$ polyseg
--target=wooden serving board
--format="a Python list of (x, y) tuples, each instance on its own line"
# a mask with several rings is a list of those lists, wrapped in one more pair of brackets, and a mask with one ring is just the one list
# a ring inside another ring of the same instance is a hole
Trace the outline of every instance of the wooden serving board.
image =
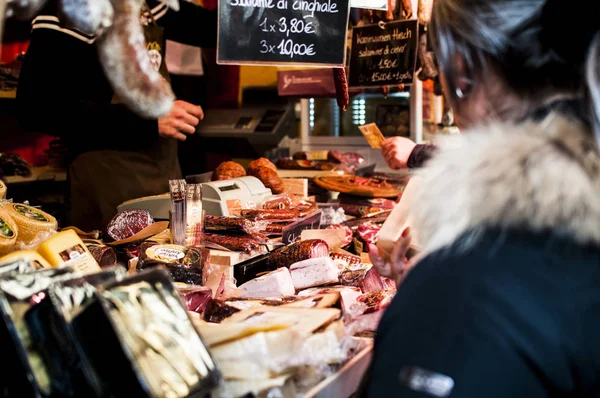
[(358, 196), (378, 198), (394, 198), (399, 196), (402, 192), (401, 190), (391, 184), (379, 182), (378, 186), (372, 185), (360, 185), (354, 182), (358, 179), (363, 180), (366, 178), (349, 175), (343, 175), (327, 174), (314, 177), (314, 182), (319, 186), (327, 190), (339, 192)]
[[(332, 173), (331, 171), (313, 170), (294, 170), (278, 169), (277, 172), (280, 178), (284, 179), (287, 178), (312, 178), (316, 176), (324, 174), (331, 175)], [(333, 172), (333, 174), (344, 175), (343, 171), (336, 171), (338, 172)]]

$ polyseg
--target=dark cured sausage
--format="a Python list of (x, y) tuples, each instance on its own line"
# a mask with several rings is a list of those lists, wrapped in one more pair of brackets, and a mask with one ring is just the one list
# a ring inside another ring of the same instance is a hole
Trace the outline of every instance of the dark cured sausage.
[(252, 220), (280, 220), (285, 221), (292, 220), (300, 216), (300, 212), (296, 210), (281, 209), (271, 209), (267, 210), (241, 210), (241, 216), (247, 219)]
[(250, 237), (229, 236), (205, 233), (204, 236), (205, 241), (213, 243), (224, 247), (230, 250), (235, 251), (241, 251), (246, 253), (250, 253), (254, 251), (258, 251), (262, 248), (258, 241)]
[(312, 240), (307, 240), (294, 243), (288, 246), (285, 246), (277, 250), (272, 253), (269, 260), (272, 265), (278, 268), (285, 267), (289, 267), (295, 263), (312, 258), (325, 257), (329, 255), (329, 247), (325, 241), (318, 239), (314, 239)]
[(207, 231), (233, 231), (249, 233), (252, 227), (252, 223), (246, 219), (235, 217), (226, 217), (212, 216), (206, 215), (204, 222), (204, 229)]
[(344, 111), (347, 109), (349, 102), (349, 95), (347, 77), (345, 68), (333, 68), (333, 74), (334, 82), (336, 90), (336, 98), (338, 106)]

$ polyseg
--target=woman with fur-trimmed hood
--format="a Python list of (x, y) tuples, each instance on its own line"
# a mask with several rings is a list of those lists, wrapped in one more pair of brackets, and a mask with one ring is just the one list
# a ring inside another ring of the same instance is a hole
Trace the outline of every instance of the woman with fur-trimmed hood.
[(421, 182), (411, 207), (412, 229), (425, 253), (404, 279), (391, 305), (387, 308), (376, 335), (373, 362), (365, 382), (364, 396), (375, 397), (527, 398), (576, 396), (600, 397), (600, 141), (600, 2), (589, 0), (435, 0), (430, 34), (440, 69), (446, 98), (450, 100), (463, 133), (441, 144), (435, 157), (418, 173)]

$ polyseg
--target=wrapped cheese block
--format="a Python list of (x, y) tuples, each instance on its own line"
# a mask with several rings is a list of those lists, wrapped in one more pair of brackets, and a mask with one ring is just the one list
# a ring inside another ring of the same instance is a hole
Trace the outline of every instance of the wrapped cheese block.
[(16, 203), (7, 203), (2, 207), (13, 221), (16, 227), (17, 235), (17, 242), (22, 242), (27, 245), (31, 243), (40, 233), (51, 231), (56, 231), (58, 224), (56, 219), (51, 215), (39, 209), (27, 205)]
[(0, 273), (7, 269), (16, 270), (35, 270), (45, 268), (50, 268), (52, 267), (38, 252), (30, 250), (23, 250), (10, 253), (0, 258)]
[(74, 230), (64, 230), (54, 235), (45, 241), (39, 246), (38, 251), (53, 267), (66, 266), (72, 267), (75, 270), (85, 273), (96, 272), (100, 271), (100, 267), (86, 246)]
[(139, 261), (136, 269), (141, 270), (159, 265), (164, 266), (169, 272), (174, 281), (194, 285), (201, 285), (203, 280), (203, 272), (205, 267), (209, 264), (210, 258), (210, 253), (208, 249), (196, 247), (189, 247), (178, 245), (158, 245), (151, 243), (145, 243), (140, 246), (139, 253)]

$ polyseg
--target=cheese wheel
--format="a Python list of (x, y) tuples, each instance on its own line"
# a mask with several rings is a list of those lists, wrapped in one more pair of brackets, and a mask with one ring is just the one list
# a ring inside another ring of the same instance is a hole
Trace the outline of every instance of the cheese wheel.
[(7, 210), (0, 208), (0, 256), (8, 253), (12, 250), (16, 243), (18, 238), (18, 227), (16, 223)]
[(9, 216), (13, 219), (17, 227), (18, 231), (17, 241), (26, 244), (28, 244), (37, 237), (38, 233), (46, 232), (52, 230), (56, 230), (58, 226), (57, 220), (51, 215), (39, 209), (34, 208), (30, 206), (18, 203), (7, 203), (2, 207), (7, 211)]
[(86, 246), (74, 230), (65, 230), (57, 233), (45, 241), (39, 246), (38, 251), (53, 267), (66, 266), (70, 266), (76, 271), (84, 273), (91, 273), (101, 271), (100, 267)]
[(52, 267), (38, 252), (31, 250), (22, 250), (20, 251), (16, 251), (6, 255), (0, 258), (0, 268), (8, 264), (11, 264), (18, 261), (24, 261), (31, 264), (35, 269), (52, 268)]

